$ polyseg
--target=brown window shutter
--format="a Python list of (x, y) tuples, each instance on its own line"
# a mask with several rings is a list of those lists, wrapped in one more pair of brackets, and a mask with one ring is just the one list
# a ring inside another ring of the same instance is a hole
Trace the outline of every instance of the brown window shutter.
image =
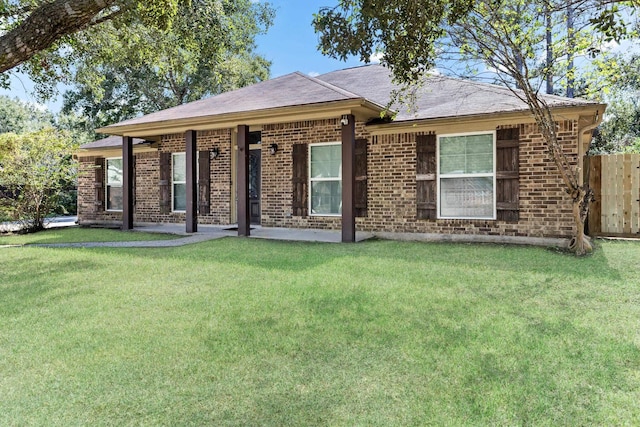
[(496, 152), (496, 194), (497, 220), (515, 222), (519, 221), (519, 128), (512, 128), (510, 129), (501, 129), (497, 131)]
[(133, 204), (135, 207), (136, 203), (136, 169), (137, 171), (136, 157), (134, 154), (132, 157), (133, 172), (132, 177), (132, 187), (131, 191), (132, 191)]
[(355, 217), (367, 217), (367, 139), (357, 139), (355, 142), (355, 187), (354, 191), (355, 197)]
[(159, 197), (160, 213), (165, 214), (170, 213), (171, 209), (171, 193), (170, 189), (171, 173), (171, 153), (167, 152), (160, 152), (160, 169), (159, 192)]
[(210, 213), (210, 152), (207, 150), (203, 150), (198, 152), (198, 162), (199, 174), (198, 178), (199, 204), (199, 213), (202, 215)]
[(308, 146), (305, 144), (293, 144), (293, 166), (292, 189), (293, 193), (292, 208), (292, 216), (308, 216)]
[(97, 212), (105, 210), (105, 158), (101, 157), (96, 157), (94, 162), (95, 166), (95, 177), (94, 181), (95, 191), (95, 211)]
[(437, 201), (436, 170), (437, 166), (436, 157), (436, 135), (419, 135), (416, 141), (416, 164), (417, 218), (433, 220), (437, 219)]

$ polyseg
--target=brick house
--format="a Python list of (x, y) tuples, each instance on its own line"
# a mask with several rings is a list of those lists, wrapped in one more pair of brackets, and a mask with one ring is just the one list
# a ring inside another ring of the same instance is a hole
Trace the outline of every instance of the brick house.
[[(413, 107), (393, 106), (394, 118), (383, 118), (394, 88), (387, 69), (379, 65), (366, 65), (313, 77), (294, 73), (223, 94), (111, 125), (98, 130), (113, 136), (82, 146), (77, 155), (79, 163), (78, 214), (80, 224), (121, 224), (126, 230), (136, 223), (184, 223), (188, 233), (197, 230), (197, 224), (237, 225), (240, 235), (249, 235), (249, 223), (269, 227), (342, 229), (342, 241), (354, 241), (355, 229), (383, 234), (392, 233), (462, 234), (468, 237), (500, 236), (523, 240), (539, 237), (568, 238), (573, 234), (571, 202), (526, 105), (504, 87), (438, 76), (429, 77), (423, 87), (416, 89)], [(557, 118), (559, 135), (571, 160), (580, 166), (591, 137), (591, 130), (599, 123), (606, 105), (587, 101), (544, 95)]]

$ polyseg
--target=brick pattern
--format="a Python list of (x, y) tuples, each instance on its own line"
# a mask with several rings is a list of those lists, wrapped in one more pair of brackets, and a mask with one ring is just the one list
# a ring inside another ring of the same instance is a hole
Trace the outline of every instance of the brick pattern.
[[(185, 221), (185, 213), (173, 212), (161, 215), (159, 204), (159, 152), (185, 152), (185, 134), (164, 135), (157, 152), (144, 152), (135, 154), (135, 180), (136, 184), (134, 214), (134, 222), (180, 223)], [(198, 132), (197, 150), (210, 150), (214, 147), (218, 147), (220, 154), (216, 159), (211, 159), (211, 214), (198, 216), (198, 222), (204, 224), (230, 224), (231, 180), (231, 130)], [(122, 220), (122, 214), (118, 212), (108, 212), (103, 209), (96, 209), (94, 204), (95, 194), (94, 180), (95, 168), (94, 162), (96, 157), (87, 156), (79, 158), (78, 196), (78, 215), (81, 223), (92, 222), (117, 222)]]
[[(416, 137), (421, 134), (429, 134), (434, 132), (423, 132), (370, 136), (361, 123), (356, 128), (356, 138), (368, 138), (368, 214), (366, 218), (356, 218), (357, 229), (364, 231), (408, 232), (451, 234), (476, 234), (545, 237), (571, 237), (574, 227), (571, 215), (571, 202), (565, 191), (559, 174), (547, 151), (542, 136), (534, 124), (520, 125), (520, 219), (517, 223), (492, 220), (417, 220), (416, 215)], [(263, 226), (288, 227), (339, 229), (341, 220), (335, 217), (292, 216), (291, 197), (292, 144), (340, 141), (340, 125), (338, 119), (309, 122), (301, 122), (264, 126), (262, 137), (264, 144), (278, 143), (279, 149), (277, 156), (267, 156), (263, 161)], [(567, 154), (574, 165), (577, 160), (577, 122), (563, 121), (558, 124), (558, 136), (567, 148)]]
[[(356, 219), (358, 231), (410, 232), (452, 234), (479, 234), (540, 237), (571, 237), (574, 227), (571, 212), (571, 204), (555, 165), (547, 152), (542, 136), (534, 124), (520, 124), (520, 218), (517, 223), (491, 220), (417, 220), (416, 215), (416, 136), (433, 132), (427, 131), (371, 136), (361, 122), (356, 124), (356, 138), (368, 138), (368, 216)], [(332, 119), (264, 125), (262, 132), (262, 146), (267, 147), (272, 143), (278, 144), (278, 152), (271, 156), (266, 149), (262, 156), (262, 226), (273, 227), (340, 229), (341, 217), (292, 216), (292, 145), (341, 141), (341, 127), (339, 118)], [(219, 158), (211, 160), (211, 215), (198, 216), (198, 222), (205, 224), (229, 224), (231, 213), (231, 135), (232, 129), (198, 132), (198, 150), (208, 150), (216, 146), (220, 151)], [(136, 201), (134, 222), (184, 222), (184, 214), (175, 213), (160, 215), (158, 199), (159, 155), (154, 152), (137, 154), (136, 159)], [(94, 157), (81, 157), (80, 161), (79, 188), (79, 214), (81, 221), (121, 221), (121, 215), (108, 212), (96, 212), (94, 205)], [(577, 123), (572, 120), (558, 123), (558, 135), (567, 148), (566, 153), (574, 165), (577, 161)], [(164, 135), (158, 151), (173, 152), (184, 152), (184, 134)]]

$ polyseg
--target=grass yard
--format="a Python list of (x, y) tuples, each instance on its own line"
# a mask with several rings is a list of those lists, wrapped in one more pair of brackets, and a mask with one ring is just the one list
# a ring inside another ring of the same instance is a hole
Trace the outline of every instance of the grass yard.
[(125, 232), (118, 230), (96, 228), (70, 227), (65, 228), (52, 228), (40, 232), (27, 234), (0, 234), (0, 245), (52, 244), (57, 243), (96, 242), (146, 241), (149, 240), (169, 240), (184, 237), (170, 234), (129, 231)]
[(254, 426), (367, 425), (391, 426), (424, 425), (640, 425), (640, 246), (639, 242), (599, 242), (596, 254), (582, 259), (541, 248), (373, 241), (356, 244), (313, 244), (227, 238), (184, 247), (155, 249), (107, 248), (86, 249), (25, 247), (0, 249), (0, 425), (250, 425)]

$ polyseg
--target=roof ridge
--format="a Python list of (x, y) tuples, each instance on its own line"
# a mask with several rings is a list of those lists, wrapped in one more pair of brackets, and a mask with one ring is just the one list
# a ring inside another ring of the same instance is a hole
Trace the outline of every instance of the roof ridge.
[(297, 74), (313, 82), (342, 95), (351, 98), (355, 97), (356, 98), (360, 98), (365, 99), (365, 97), (361, 95), (354, 92), (349, 91), (340, 87), (308, 75), (298, 71), (296, 71)]
[(346, 71), (360, 68), (375, 67), (381, 67), (388, 70), (388, 67), (380, 63), (370, 63), (366, 64), (356, 65), (350, 67), (329, 71), (321, 74), (317, 77), (321, 77), (330, 74), (338, 72)]
[[(447, 79), (472, 85), (484, 87), (487, 89), (501, 90), (514, 96), (514, 89), (498, 84), (474, 80), (471, 78), (458, 77), (442, 74), (427, 76), (426, 81), (434, 79)], [(597, 103), (595, 101), (579, 97), (575, 98), (569, 98), (559, 95), (542, 93), (537, 96), (565, 102), (575, 100), (575, 102), (588, 103)], [(523, 89), (515, 89), (515, 91), (522, 93)]]

